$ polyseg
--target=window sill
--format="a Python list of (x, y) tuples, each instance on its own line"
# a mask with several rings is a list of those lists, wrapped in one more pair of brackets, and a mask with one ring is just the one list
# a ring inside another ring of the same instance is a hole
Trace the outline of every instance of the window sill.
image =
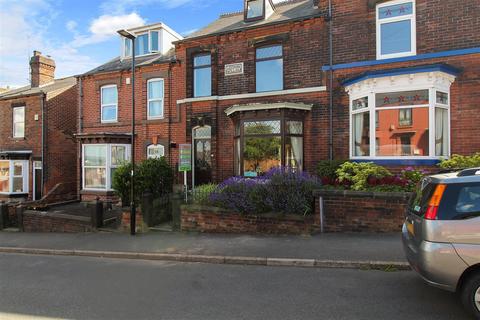
[(404, 158), (400, 157), (384, 158), (372, 157), (368, 157), (362, 158), (356, 157), (354, 158), (350, 158), (351, 161), (356, 162), (372, 162), (379, 165), (383, 165), (390, 166), (388, 165), (411, 166), (418, 165), (431, 166), (435, 166), (441, 161), (442, 157), (426, 158), (422, 158), (406, 157)]
[(409, 57), (416, 56), (416, 52), (415, 51), (413, 52), (399, 53), (395, 54), (391, 54), (385, 55), (377, 54), (377, 60), (382, 60), (398, 58)]

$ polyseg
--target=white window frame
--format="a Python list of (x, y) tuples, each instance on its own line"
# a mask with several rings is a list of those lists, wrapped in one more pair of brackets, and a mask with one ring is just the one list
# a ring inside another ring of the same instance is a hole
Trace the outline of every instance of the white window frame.
[(161, 150), (160, 154), (161, 152), (160, 158), (164, 157), (165, 155), (165, 147), (161, 144), (152, 144), (147, 147), (147, 159), (159, 159), (159, 158), (151, 156), (149, 152), (150, 150), (157, 149), (157, 148)]
[[(101, 123), (114, 123), (118, 122), (118, 89), (117, 85), (106, 85), (101, 87), (100, 88), (100, 95), (101, 111), (100, 109), (101, 115)], [(104, 104), (103, 101), (103, 89), (107, 89), (105, 88), (115, 88), (117, 91), (117, 99), (116, 104)], [(104, 116), (103, 109), (106, 107), (112, 107), (110, 106), (115, 106), (116, 108), (116, 116), (114, 120), (106, 120), (102, 117)]]
[[(26, 110), (25, 106), (22, 106), (18, 107), (14, 107), (12, 111), (12, 132), (13, 138), (23, 138), (25, 137), (26, 125), (25, 127), (26, 119)], [(23, 122), (16, 122), (15, 119), (15, 112), (18, 110), (22, 110), (23, 114)], [(23, 123), (23, 135), (16, 135), (16, 125), (20, 123)]]
[[(416, 55), (417, 51), (417, 47), (416, 45), (417, 41), (416, 22), (416, 0), (394, 0), (383, 3), (376, 5), (376, 36), (377, 60), (404, 57), (409, 56)], [(410, 20), (411, 24), (411, 51), (407, 52), (396, 53), (390, 54), (382, 54), (381, 51), (382, 47), (381, 40), (381, 25), (394, 22), (407, 21), (405, 20)], [(407, 3), (412, 2), (412, 14), (396, 17), (390, 18), (380, 19), (379, 14), (380, 8), (400, 4)]]
[[(163, 78), (156, 78), (152, 79), (149, 79), (147, 82), (147, 120), (163, 119), (164, 117), (164, 106), (165, 86), (165, 82)], [(149, 96), (149, 84), (152, 82), (161, 82), (163, 96), (160, 98), (156, 98), (150, 99)], [(160, 115), (156, 116), (152, 116), (150, 113), (150, 102), (159, 102), (157, 101), (161, 101), (162, 111)]]
[[(112, 152), (111, 153), (112, 147), (120, 146), (121, 147), (125, 147), (125, 161), (130, 161), (131, 144), (83, 144), (82, 147), (82, 189), (89, 191), (113, 191), (111, 186), (112, 184), (111, 169), (116, 167), (117, 169), (118, 165), (112, 165), (112, 156), (111, 158)], [(85, 166), (85, 148), (88, 146), (106, 146), (106, 161), (105, 166)], [(85, 168), (105, 168), (106, 172), (105, 184), (105, 188), (85, 188)]]
[[(1, 192), (0, 190), (0, 194), (8, 195), (27, 194), (29, 193), (29, 161), (27, 160), (0, 160), (0, 162), (9, 163), (9, 191), (7, 192)], [(18, 177), (22, 177), (23, 185), (23, 192), (13, 192), (14, 178), (20, 178)], [(15, 176), (14, 173), (14, 169), (15, 163), (21, 163), (22, 165), (22, 175), (20, 176)]]

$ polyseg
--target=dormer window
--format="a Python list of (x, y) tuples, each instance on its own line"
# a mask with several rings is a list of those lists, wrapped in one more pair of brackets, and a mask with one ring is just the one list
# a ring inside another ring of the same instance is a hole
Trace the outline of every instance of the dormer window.
[(247, 0), (246, 7), (246, 18), (249, 19), (261, 18), (264, 14), (264, 0)]
[[(139, 56), (159, 52), (159, 45), (160, 41), (159, 36), (159, 31), (150, 31), (145, 33), (136, 35), (137, 37), (135, 40), (135, 55)], [(123, 56), (127, 57), (132, 55), (132, 41), (129, 39), (123, 38)]]
[(275, 8), (271, 0), (245, 0), (244, 14), (244, 18), (245, 22), (249, 22), (259, 20), (268, 19), (273, 13)]

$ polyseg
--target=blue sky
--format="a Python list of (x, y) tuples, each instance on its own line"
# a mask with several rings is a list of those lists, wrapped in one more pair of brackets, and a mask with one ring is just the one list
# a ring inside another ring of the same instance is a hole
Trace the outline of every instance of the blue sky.
[(165, 23), (179, 33), (185, 35), (206, 25), (217, 18), (222, 13), (242, 10), (243, 0), (79, 0), (0, 0), (0, 87), (16, 87), (28, 84), (29, 74), (28, 62), (33, 50), (38, 50), (54, 59), (57, 65), (56, 78), (79, 74), (89, 70), (119, 55), (120, 42), (115, 30), (159, 22)]

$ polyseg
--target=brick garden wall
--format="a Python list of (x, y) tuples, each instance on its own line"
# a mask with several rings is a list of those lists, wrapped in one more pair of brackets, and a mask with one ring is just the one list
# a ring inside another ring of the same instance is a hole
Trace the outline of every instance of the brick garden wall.
[[(323, 190), (316, 193), (317, 205), (317, 215), (319, 216), (323, 213), (323, 223), (325, 232), (400, 232), (401, 230), (407, 208), (411, 194), (407, 193), (382, 193), (351, 191), (335, 190)], [(318, 202), (321, 197), (322, 201)]]
[(237, 213), (230, 212), (217, 208), (198, 206), (181, 206), (181, 231), (213, 233), (230, 233), (253, 234), (310, 234), (318, 230), (318, 224), (312, 215), (307, 217), (290, 215), (267, 214), (257, 215), (244, 215)]
[(23, 232), (46, 232), (69, 233), (89, 232), (94, 231), (91, 225), (90, 218), (86, 217), (75, 216), (60, 214), (40, 212), (38, 211), (28, 211), (28, 210), (23, 213)]

